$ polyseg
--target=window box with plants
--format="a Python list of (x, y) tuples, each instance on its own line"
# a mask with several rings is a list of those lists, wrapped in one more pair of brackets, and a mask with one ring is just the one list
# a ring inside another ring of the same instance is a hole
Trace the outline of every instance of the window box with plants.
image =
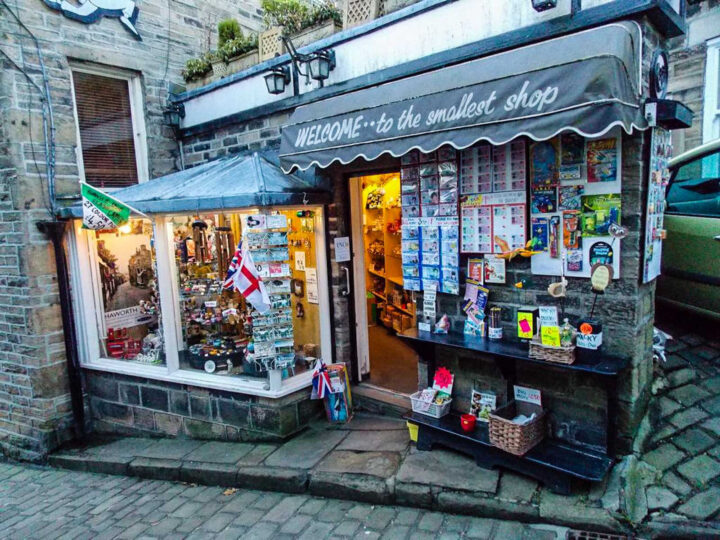
[(215, 76), (219, 78), (241, 71), (259, 62), (257, 34), (244, 35), (238, 22), (234, 19), (228, 19), (218, 23), (218, 47), (214, 54), (212, 65)]
[(279, 40), (281, 34), (290, 37), (296, 47), (302, 47), (334, 34), (342, 29), (342, 12), (329, 0), (313, 5), (301, 0), (263, 0), (264, 21), (268, 30), (260, 34), (260, 60), (266, 60), (284, 52), (282, 44)]
[(188, 60), (185, 67), (182, 71), (182, 75), (187, 85), (187, 90), (192, 90), (206, 85), (211, 83), (213, 78), (213, 73), (211, 61), (211, 53), (207, 53), (200, 57)]

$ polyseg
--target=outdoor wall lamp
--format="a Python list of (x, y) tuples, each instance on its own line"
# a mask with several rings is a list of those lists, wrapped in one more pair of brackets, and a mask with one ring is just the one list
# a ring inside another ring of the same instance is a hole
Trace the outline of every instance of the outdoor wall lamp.
[[(299, 95), (299, 76), (304, 76), (307, 82), (311, 78), (318, 81), (321, 88), (323, 87), (323, 82), (329, 77), (329, 73), (336, 67), (335, 52), (331, 49), (319, 50), (309, 54), (299, 53), (290, 39), (285, 36), (280, 36), (291, 58), (293, 90), (295, 96)], [(274, 68), (264, 76), (269, 94), (279, 94), (284, 92), (285, 85), (291, 80), (287, 65)]]
[(185, 109), (183, 103), (168, 102), (167, 106), (163, 110), (164, 123), (176, 130), (179, 128), (181, 120), (185, 117)]
[(266, 86), (269, 93), (274, 95), (281, 94), (285, 91), (285, 87), (290, 81), (290, 71), (288, 66), (285, 65), (281, 66), (277, 66), (264, 75)]
[(536, 11), (540, 12), (557, 7), (557, 0), (532, 0), (532, 6)]

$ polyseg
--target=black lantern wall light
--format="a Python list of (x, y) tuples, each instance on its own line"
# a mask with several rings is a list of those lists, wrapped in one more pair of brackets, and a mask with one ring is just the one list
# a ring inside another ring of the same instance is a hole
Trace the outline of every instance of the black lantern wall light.
[(294, 95), (299, 95), (299, 75), (304, 76), (308, 85), (310, 77), (318, 82), (321, 88), (332, 70), (336, 67), (335, 52), (331, 49), (323, 49), (307, 54), (299, 53), (289, 38), (282, 36), (281, 38), (291, 58), (292, 77), (288, 65), (276, 66), (264, 75), (266, 86), (269, 93), (274, 94), (280, 94), (285, 91), (285, 87), (292, 78)]
[(540, 12), (557, 7), (557, 0), (532, 0), (532, 6), (536, 11)]

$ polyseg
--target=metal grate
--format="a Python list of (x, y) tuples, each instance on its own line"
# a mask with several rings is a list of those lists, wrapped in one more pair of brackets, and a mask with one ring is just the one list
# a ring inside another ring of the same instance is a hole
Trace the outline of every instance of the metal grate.
[(284, 53), (284, 45), (281, 39), (282, 31), (283, 31), (282, 27), (275, 27), (263, 32), (259, 34), (259, 60), (264, 61)]
[(566, 540), (630, 540), (630, 537), (626, 535), (602, 533), (598, 532), (575, 530), (568, 530), (566, 536)]
[(360, 25), (375, 19), (379, 15), (380, 3), (383, 0), (347, 0), (345, 4), (343, 25), (345, 29)]

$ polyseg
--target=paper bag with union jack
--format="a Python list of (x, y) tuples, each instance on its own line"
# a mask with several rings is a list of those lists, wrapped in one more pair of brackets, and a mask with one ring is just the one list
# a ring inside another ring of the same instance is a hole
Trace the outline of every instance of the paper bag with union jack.
[(270, 300), (264, 284), (258, 273), (250, 252), (241, 240), (236, 250), (228, 269), (223, 288), (238, 291), (246, 298), (259, 313), (266, 313), (270, 308)]

